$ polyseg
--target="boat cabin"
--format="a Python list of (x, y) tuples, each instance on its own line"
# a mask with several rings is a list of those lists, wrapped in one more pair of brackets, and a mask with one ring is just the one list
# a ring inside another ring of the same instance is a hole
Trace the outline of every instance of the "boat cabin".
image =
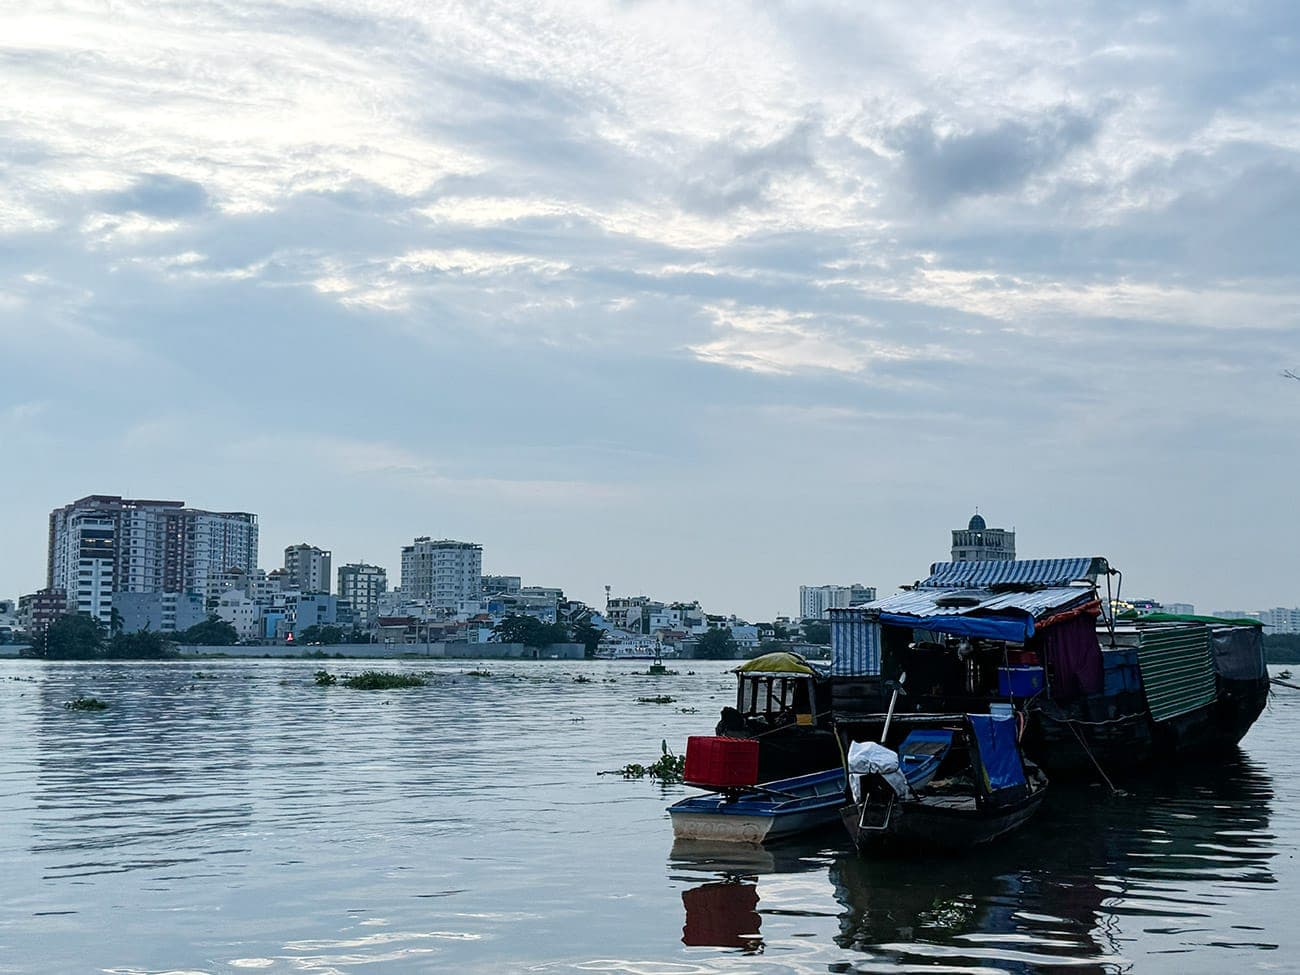
[(1096, 765), (1095, 748), (1109, 749), (1113, 759), (1140, 760), (1165, 747), (1177, 750), (1196, 744), (1240, 739), (1266, 700), (1267, 684), (1258, 626), (1197, 617), (1155, 617), (1117, 622), (1109, 616), (1110, 595), (1098, 586), (1116, 573), (1103, 558), (935, 563), (928, 578), (864, 606), (831, 610), (834, 720), (861, 740), (876, 738), (892, 697), (891, 681), (898, 685), (898, 713), (985, 713), (1010, 707), (1027, 723), (1027, 745), (1044, 766), (1060, 768), (1053, 760), (1064, 755), (1072, 766)]

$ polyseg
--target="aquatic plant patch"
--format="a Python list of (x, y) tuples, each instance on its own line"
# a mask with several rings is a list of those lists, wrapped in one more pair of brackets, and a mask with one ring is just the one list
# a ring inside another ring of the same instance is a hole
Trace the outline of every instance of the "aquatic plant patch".
[(377, 671), (367, 671), (360, 674), (346, 678), (342, 683), (349, 688), (363, 690), (384, 690), (426, 686), (426, 680), (416, 675)]
[(597, 774), (620, 774), (626, 779), (654, 778), (664, 783), (682, 782), (684, 774), (685, 755), (677, 756), (669, 750), (665, 740), (661, 740), (661, 757), (649, 765), (642, 765), (638, 763), (631, 763), (620, 769)]
[(81, 697), (64, 703), (63, 707), (70, 710), (87, 711), (100, 711), (105, 710), (110, 706), (105, 702), (93, 697)]

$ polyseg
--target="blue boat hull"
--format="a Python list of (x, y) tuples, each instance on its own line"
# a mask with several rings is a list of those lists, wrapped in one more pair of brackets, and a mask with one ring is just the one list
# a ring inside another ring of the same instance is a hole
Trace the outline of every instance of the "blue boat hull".
[(840, 810), (847, 802), (844, 771), (838, 768), (767, 783), (749, 790), (693, 796), (675, 803), (669, 810), (676, 839), (757, 845), (789, 837), (828, 825), (838, 820)]

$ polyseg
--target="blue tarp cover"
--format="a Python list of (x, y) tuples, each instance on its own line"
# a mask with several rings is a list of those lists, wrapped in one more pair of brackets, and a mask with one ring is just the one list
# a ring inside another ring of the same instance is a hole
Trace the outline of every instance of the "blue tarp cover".
[(1014, 642), (1023, 642), (1034, 633), (1034, 620), (1030, 617), (980, 617), (965, 615), (914, 616), (882, 612), (879, 619), (882, 624), (928, 630), (960, 636), (988, 638)]
[(975, 736), (986, 789), (990, 793), (1009, 788), (1024, 785), (1026, 781), (1020, 752), (1016, 737), (1016, 722), (1013, 716), (1002, 716), (982, 714), (972, 714), (967, 716)]

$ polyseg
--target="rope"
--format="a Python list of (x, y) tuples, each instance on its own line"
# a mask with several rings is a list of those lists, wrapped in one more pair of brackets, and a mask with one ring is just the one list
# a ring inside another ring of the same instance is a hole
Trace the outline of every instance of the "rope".
[(1293, 684), (1276, 677), (1270, 677), (1271, 682), (1291, 689), (1300, 690), (1300, 685)]
[(1118, 791), (1106, 774), (1104, 770), (1087, 745), (1077, 728), (1071, 723), (1070, 727), (1076, 738), (1085, 752), (1093, 763), (1103, 780), (1110, 790), (1112, 795), (1118, 794)]

